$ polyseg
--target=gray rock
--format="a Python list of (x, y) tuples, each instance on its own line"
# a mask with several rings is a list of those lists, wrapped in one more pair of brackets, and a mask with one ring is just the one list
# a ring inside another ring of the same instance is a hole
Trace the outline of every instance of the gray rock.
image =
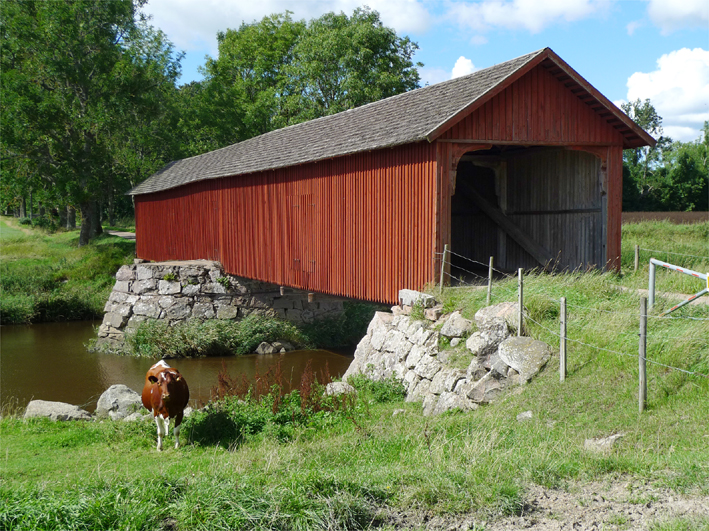
[(421, 356), (421, 358), (414, 369), (413, 369), (417, 374), (423, 378), (430, 380), (441, 370), (442, 366), (441, 362), (435, 357), (427, 355)]
[(394, 353), (398, 348), (400, 343), (406, 341), (405, 336), (403, 333), (397, 330), (391, 330), (387, 333), (382, 349), (388, 352)]
[(440, 334), (449, 338), (456, 337), (461, 337), (469, 332), (472, 328), (472, 323), (470, 320), (463, 318), (459, 312), (455, 311), (448, 317), (440, 331)]
[(141, 300), (133, 306), (133, 313), (137, 316), (143, 316), (153, 318), (155, 319), (159, 317), (161, 310), (159, 306), (155, 303), (151, 301), (145, 301)]
[(437, 321), (441, 316), (443, 312), (442, 307), (436, 307), (432, 308), (424, 309), (424, 316), (426, 320), (433, 321)]
[(117, 384), (111, 386), (102, 394), (97, 403), (95, 414), (98, 419), (109, 418), (112, 420), (118, 420), (139, 411), (143, 408), (141, 398), (139, 394), (133, 390), (122, 384)]
[(526, 383), (542, 369), (550, 359), (552, 354), (552, 349), (546, 343), (526, 337), (510, 337), (501, 343), (498, 350), (499, 357), (506, 364), (518, 372), (522, 383)]
[(429, 393), (431, 381), (427, 379), (420, 379), (417, 383), (407, 394), (405, 401), (408, 402), (422, 401)]
[(158, 293), (161, 295), (171, 295), (180, 293), (182, 288), (180, 281), (175, 281), (159, 280), (158, 287)]
[(135, 279), (135, 273), (134, 269), (127, 265), (123, 265), (118, 271), (115, 278), (120, 281), (129, 281)]
[(506, 302), (482, 308), (476, 312), (475, 319), (479, 329), (486, 327), (486, 322), (495, 319), (502, 319), (507, 322), (508, 326), (515, 330), (518, 328), (518, 312), (519, 304), (514, 302)]
[(377, 326), (372, 330), (371, 337), (371, 343), (373, 348), (377, 350), (382, 350), (384, 344), (386, 340), (387, 336), (389, 332), (389, 328), (388, 323), (384, 324), (383, 322), (378, 326)]
[(182, 294), (185, 296), (191, 297), (196, 295), (201, 292), (200, 291), (200, 285), (198, 284), (188, 284), (182, 287)]
[(263, 341), (265, 342), (260, 343), (256, 349), (256, 353), (261, 355), (266, 354), (273, 354), (278, 352), (270, 343)]
[(496, 378), (494, 373), (490, 372), (475, 383), (467, 395), (472, 401), (483, 404), (491, 402), (497, 398), (502, 393), (505, 388), (505, 384), (504, 379)]
[(330, 382), (326, 387), (325, 394), (328, 396), (338, 396), (344, 394), (356, 394), (356, 389), (349, 384), (344, 382)]
[(92, 420), (91, 414), (77, 406), (72, 405), (61, 402), (57, 402), (40, 400), (33, 400), (28, 405), (25, 411), (23, 418), (28, 419), (30, 418), (45, 417), (55, 421), (84, 420)]
[(584, 443), (584, 449), (596, 453), (606, 453), (610, 452), (620, 438), (624, 437), (625, 433), (619, 433), (603, 438), (586, 439)]
[(217, 319), (235, 319), (238, 314), (238, 309), (236, 306), (232, 306), (222, 305), (217, 308)]
[(122, 281), (118, 280), (114, 285), (113, 290), (115, 292), (120, 292), (127, 293), (131, 291), (132, 286), (133, 282), (127, 281)]
[(414, 306), (418, 302), (423, 305), (424, 308), (429, 308), (435, 306), (435, 301), (434, 297), (414, 290), (404, 289), (399, 291), (399, 301), (401, 305)]
[(153, 279), (153, 268), (148, 266), (138, 265), (136, 269), (137, 280), (144, 280)]
[(433, 415), (437, 415), (454, 410), (469, 411), (477, 409), (478, 405), (465, 397), (451, 392), (443, 392), (440, 396), (429, 414)]
[(499, 346), (501, 342), (510, 336), (510, 332), (507, 323), (503, 319), (497, 318), (492, 318), (479, 325), (479, 329), (470, 336), (466, 342), (466, 347), (475, 355), (479, 357), (486, 357), (493, 353)]
[(526, 411), (517, 415), (516, 420), (519, 422), (524, 422), (532, 419), (533, 415), (532, 411)]
[(192, 309), (192, 317), (202, 319), (211, 319), (215, 317), (214, 306), (210, 303), (196, 303)]
[(123, 421), (128, 422), (141, 421), (146, 420), (151, 418), (153, 416), (149, 413), (146, 413), (136, 412), (124, 417), (123, 416)]
[(280, 340), (272, 343), (272, 345), (276, 351), (280, 353), (293, 351), (295, 348), (292, 344), (286, 341)]
[(147, 279), (145, 280), (140, 280), (136, 282), (132, 282), (131, 289), (133, 293), (140, 295), (155, 290), (157, 285), (156, 281), (153, 279)]
[(450, 346), (453, 348), (457, 347), (462, 341), (463, 340), (459, 337), (455, 337), (450, 340)]

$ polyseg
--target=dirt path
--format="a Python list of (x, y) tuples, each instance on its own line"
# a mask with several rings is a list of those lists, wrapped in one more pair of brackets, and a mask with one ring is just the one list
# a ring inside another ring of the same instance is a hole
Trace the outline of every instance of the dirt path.
[(34, 233), (31, 229), (21, 226), (16, 218), (7, 216), (3, 216), (1, 220), (4, 224), (6, 224), (9, 228), (20, 231), (25, 234), (30, 235)]
[(612, 482), (575, 483), (563, 490), (549, 489), (535, 485), (529, 488), (525, 497), (525, 505), (521, 516), (498, 518), (492, 517), (486, 521), (478, 516), (433, 516), (422, 514), (390, 514), (386, 520), (397, 529), (437, 531), (457, 531), (470, 530), (501, 531), (522, 529), (536, 531), (596, 531), (652, 529), (656, 526), (679, 520), (689, 527), (672, 527), (672, 529), (709, 529), (709, 496), (695, 495), (679, 495), (668, 490), (634, 483), (626, 480)]

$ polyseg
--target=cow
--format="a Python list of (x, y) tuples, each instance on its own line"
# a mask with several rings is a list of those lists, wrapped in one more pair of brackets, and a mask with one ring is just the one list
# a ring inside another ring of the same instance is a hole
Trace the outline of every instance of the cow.
[(148, 369), (142, 395), (142, 402), (145, 408), (152, 411), (156, 422), (158, 439), (157, 444), (157, 450), (162, 452), (162, 438), (168, 434), (170, 418), (175, 418), (174, 431), (175, 441), (175, 448), (179, 448), (179, 433), (184, 411), (189, 399), (189, 389), (186, 381), (176, 369), (170, 367), (165, 361), (161, 360)]

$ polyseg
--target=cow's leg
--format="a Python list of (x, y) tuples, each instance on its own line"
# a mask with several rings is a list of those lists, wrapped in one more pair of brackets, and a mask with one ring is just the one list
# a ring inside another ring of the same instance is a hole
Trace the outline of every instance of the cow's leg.
[(162, 441), (163, 437), (167, 435), (167, 429), (164, 423), (164, 418), (160, 415), (155, 415), (155, 419), (157, 427), (157, 434), (158, 438), (157, 445), (157, 450), (162, 452)]
[(182, 419), (182, 414), (180, 414), (176, 416), (175, 421), (175, 425), (173, 431), (175, 438), (175, 449), (179, 449), (179, 437), (180, 427)]

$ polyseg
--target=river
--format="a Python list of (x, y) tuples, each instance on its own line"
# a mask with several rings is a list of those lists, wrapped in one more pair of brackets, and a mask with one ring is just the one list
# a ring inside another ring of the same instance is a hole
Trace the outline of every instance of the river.
[[(84, 345), (97, 334), (94, 329), (101, 322), (68, 322), (27, 325), (5, 325), (0, 328), (0, 405), (14, 409), (24, 408), (30, 400), (37, 399), (64, 402), (80, 406), (88, 411), (93, 411), (101, 394), (113, 384), (124, 384), (137, 392), (142, 390), (146, 371), (157, 360), (88, 352)], [(190, 388), (190, 405), (196, 407), (209, 400), (211, 389), (217, 384), (217, 375), (225, 363), (229, 376), (241, 379), (242, 373), (251, 380), (257, 372), (261, 374), (280, 361), (285, 383), (293, 382), (297, 385), (307, 361), (311, 360), (313, 369), (318, 376), (326, 365), (333, 378), (344, 373), (352, 360), (351, 356), (323, 350), (290, 352), (286, 354), (219, 357), (167, 360), (170, 365), (181, 371)]]

